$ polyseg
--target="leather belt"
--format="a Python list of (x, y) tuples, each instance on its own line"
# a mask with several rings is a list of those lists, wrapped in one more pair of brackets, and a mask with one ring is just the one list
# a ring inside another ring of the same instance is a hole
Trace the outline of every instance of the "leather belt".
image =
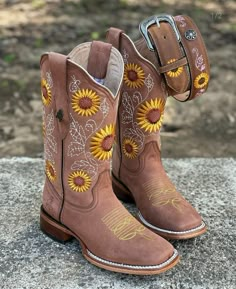
[(178, 101), (184, 101), (191, 100), (205, 92), (207, 88), (210, 76), (210, 68), (206, 48), (200, 32), (196, 25), (190, 17), (181, 15), (173, 17), (169, 15), (157, 15), (155, 16), (151, 16), (140, 23), (140, 31), (143, 36), (145, 41), (141, 40), (137, 41), (136, 45), (139, 51), (142, 51), (143, 56), (144, 56), (150, 60), (153, 60), (153, 53), (155, 56), (157, 61), (152, 61), (156, 64), (158, 72), (163, 75), (166, 83), (168, 95), (175, 97)]

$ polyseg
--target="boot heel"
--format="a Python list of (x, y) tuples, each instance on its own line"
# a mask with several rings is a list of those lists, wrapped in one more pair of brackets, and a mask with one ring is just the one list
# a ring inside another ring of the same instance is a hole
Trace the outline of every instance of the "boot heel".
[(118, 199), (127, 203), (135, 203), (133, 196), (132, 196), (130, 191), (121, 183), (118, 181), (114, 175), (112, 175), (112, 184), (113, 190)]
[(71, 240), (73, 237), (70, 233), (70, 231), (65, 227), (64, 226), (53, 219), (46, 213), (42, 207), (41, 206), (40, 219), (40, 228), (42, 231), (44, 233), (54, 240), (55, 240), (59, 242), (64, 243)]

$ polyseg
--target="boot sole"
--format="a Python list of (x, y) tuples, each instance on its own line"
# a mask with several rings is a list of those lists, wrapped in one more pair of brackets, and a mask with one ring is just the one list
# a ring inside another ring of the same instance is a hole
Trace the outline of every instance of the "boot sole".
[[(204, 222), (199, 226), (195, 228), (180, 232), (161, 228), (159, 228), (151, 224), (146, 220), (145, 220), (140, 211), (139, 210), (137, 217), (138, 220), (144, 225), (154, 232), (163, 237), (167, 239), (180, 240), (189, 239), (194, 238), (201, 235), (207, 231), (207, 228)], [(113, 190), (118, 199), (119, 199), (124, 202), (128, 203), (132, 203), (136, 204), (131, 191), (121, 182), (112, 174), (112, 184)]]
[(66, 243), (74, 238), (78, 240), (81, 246), (82, 250), (82, 255), (91, 263), (96, 266), (110, 271), (128, 274), (143, 275), (154, 275), (159, 274), (168, 270), (175, 266), (179, 261), (179, 256), (176, 250), (175, 250), (173, 255), (166, 261), (161, 264), (157, 265), (149, 266), (137, 265), (133, 265), (118, 263), (106, 260), (95, 255), (90, 251), (87, 248), (83, 241), (74, 233), (68, 228), (55, 220), (45, 212), (41, 205), (40, 216), (40, 228), (42, 231), (44, 233), (52, 239), (61, 243)]

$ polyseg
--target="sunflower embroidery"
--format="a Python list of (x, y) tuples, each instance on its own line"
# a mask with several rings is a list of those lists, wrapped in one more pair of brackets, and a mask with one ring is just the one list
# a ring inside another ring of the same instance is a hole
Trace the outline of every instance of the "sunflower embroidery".
[(68, 184), (70, 188), (74, 191), (79, 192), (83, 192), (87, 191), (90, 187), (91, 183), (91, 179), (89, 175), (85, 172), (83, 170), (79, 170), (71, 173), (68, 178)]
[(42, 125), (42, 133), (44, 139), (46, 135), (46, 130), (45, 123), (43, 120)]
[(72, 96), (72, 100), (71, 102), (73, 110), (80, 115), (85, 116), (90, 116), (95, 114), (99, 109), (100, 103), (100, 99), (98, 95), (93, 90), (87, 89), (80, 89), (82, 90), (77, 90)]
[(51, 103), (51, 99), (52, 95), (51, 92), (49, 85), (46, 80), (46, 79), (43, 78), (41, 81), (41, 91), (42, 101), (45, 106), (47, 106)]
[(208, 84), (209, 78), (208, 74), (206, 73), (202, 73), (200, 74), (195, 78), (194, 83), (195, 88), (202, 88)]
[(99, 129), (101, 130), (97, 132), (96, 135), (92, 137), (91, 141), (90, 150), (94, 157), (100, 160), (106, 160), (110, 158), (112, 154), (112, 148), (115, 136), (114, 131), (114, 126), (113, 124), (109, 124), (111, 125), (107, 125), (105, 128)]
[(137, 157), (138, 151), (138, 146), (137, 144), (133, 139), (129, 138), (125, 138), (123, 141), (122, 148), (124, 155), (128, 158), (133, 159)]
[(161, 126), (163, 121), (165, 101), (161, 99), (156, 98), (154, 99), (149, 100), (151, 101), (147, 101), (140, 106), (137, 113), (137, 118), (139, 126), (146, 131), (151, 132), (155, 132), (160, 129)]
[(49, 180), (51, 181), (55, 181), (56, 179), (56, 171), (54, 165), (48, 160), (46, 160), (46, 174)]
[(143, 86), (145, 77), (144, 72), (142, 68), (136, 64), (132, 63), (129, 63), (125, 65), (124, 72), (124, 81), (127, 86), (131, 88), (138, 88), (142, 86)]
[[(181, 66), (177, 68), (171, 70), (166, 73), (169, 77), (174, 78), (179, 76), (183, 71), (183, 66)], [(173, 63), (177, 60), (175, 59), (171, 59), (166, 63), (169, 64)]]

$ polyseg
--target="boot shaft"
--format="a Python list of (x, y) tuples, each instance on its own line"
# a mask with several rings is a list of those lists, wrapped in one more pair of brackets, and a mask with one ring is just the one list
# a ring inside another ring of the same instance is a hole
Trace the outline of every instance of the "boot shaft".
[(163, 79), (154, 66), (149, 60), (144, 58), (138, 51), (130, 38), (120, 30), (116, 29), (111, 29), (108, 33), (108, 42), (110, 38), (109, 33), (116, 34), (116, 39), (119, 39), (119, 49), (123, 57), (124, 63), (124, 81), (121, 93), (116, 130), (116, 135), (117, 141), (114, 147), (113, 156), (113, 165), (112, 169), (114, 174), (120, 178), (120, 163), (129, 170), (134, 172), (140, 168), (140, 162), (139, 157), (145, 148), (146, 144), (153, 141), (158, 144), (160, 150), (160, 138), (159, 131), (163, 121), (164, 111), (167, 95), (165, 84)]
[[(123, 165), (132, 171), (137, 170), (141, 165), (139, 158), (144, 149), (145, 145), (151, 142), (155, 142), (160, 152), (160, 137), (159, 133), (163, 122), (166, 99), (170, 95), (181, 101), (191, 100), (205, 92), (207, 88), (209, 79), (209, 64), (206, 49), (200, 33), (197, 27), (189, 17), (185, 16), (179, 16), (174, 17), (168, 16), (153, 16), (143, 21), (140, 25), (140, 29), (144, 37), (134, 43), (123, 31), (116, 28), (109, 28), (107, 35), (107, 41), (115, 46), (121, 52), (125, 64), (124, 77), (124, 83), (122, 89), (118, 114), (118, 121), (116, 129), (116, 133), (118, 140), (118, 145), (115, 146), (113, 160), (113, 170), (118, 177), (120, 158)], [(159, 20), (159, 26), (156, 25)]]
[[(41, 68), (43, 112), (43, 123), (46, 179), (44, 198), (45, 209), (51, 210), (51, 215), (58, 220), (64, 201), (79, 207), (88, 207), (93, 201), (92, 189), (98, 180), (99, 174), (110, 169), (110, 161), (115, 133), (115, 126), (119, 95), (123, 74), (123, 61), (118, 51), (110, 45), (99, 42), (85, 43), (77, 47), (67, 56), (54, 53), (44, 54), (41, 59)], [(55, 206), (50, 208), (50, 203)], [(54, 202), (49, 201), (54, 198)]]

